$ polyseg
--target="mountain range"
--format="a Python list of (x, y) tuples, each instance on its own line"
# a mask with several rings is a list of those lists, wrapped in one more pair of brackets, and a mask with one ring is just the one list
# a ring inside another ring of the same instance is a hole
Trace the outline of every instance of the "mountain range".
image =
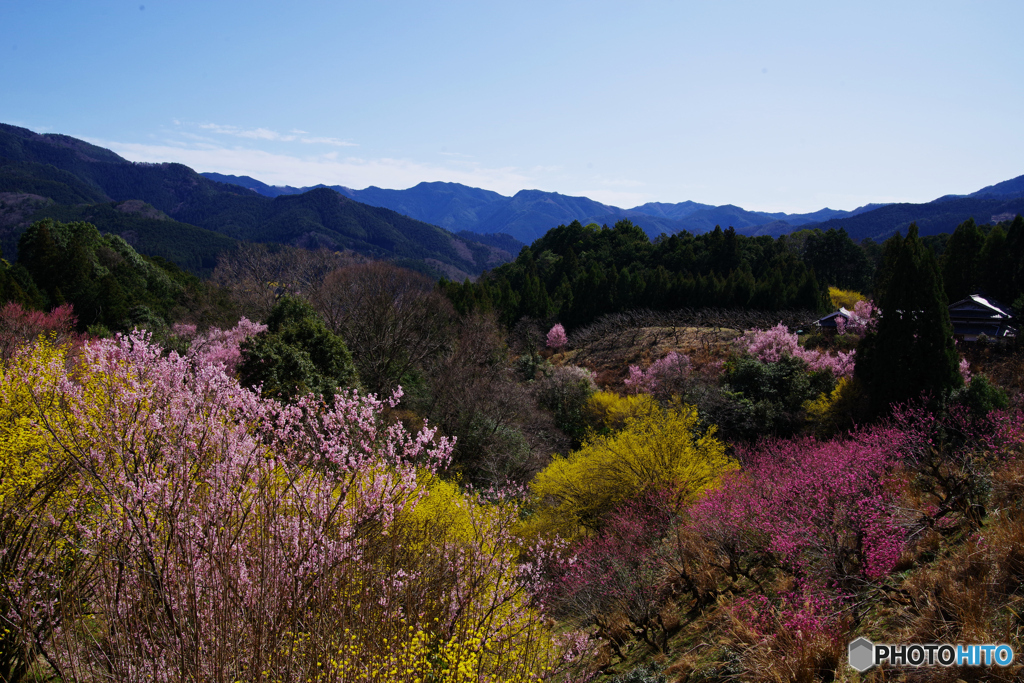
[(749, 211), (733, 205), (716, 206), (687, 201), (675, 204), (651, 203), (629, 209), (606, 205), (584, 197), (576, 197), (536, 190), (522, 190), (510, 198), (491, 191), (445, 182), (424, 182), (405, 190), (391, 190), (371, 186), (361, 191), (342, 186), (284, 187), (267, 185), (251, 177), (204, 173), (207, 178), (244, 187), (269, 197), (300, 194), (316, 188), (326, 187), (363, 203), (388, 208), (453, 231), (463, 230), (481, 234), (506, 233), (526, 245), (543, 236), (550, 228), (576, 220), (586, 223), (612, 224), (625, 217), (640, 225), (652, 239), (662, 233), (671, 234), (685, 230), (697, 234), (712, 230), (718, 225), (735, 227), (740, 232), (784, 221), (791, 228), (810, 223), (852, 215), (875, 208), (871, 205), (851, 212), (825, 209), (809, 214), (792, 214)]
[(870, 204), (849, 212), (825, 208), (812, 213), (792, 214), (751, 211), (732, 205), (714, 206), (695, 202), (651, 203), (625, 209), (578, 197), (537, 190), (523, 190), (510, 197), (491, 191), (448, 182), (424, 182), (402, 191), (372, 187), (357, 191), (343, 186), (273, 187), (250, 177), (197, 172), (179, 163), (132, 163), (112, 151), (69, 136), (39, 133), (0, 123), (0, 247), (9, 259), (15, 256), (19, 236), (30, 223), (43, 218), (90, 221), (103, 231), (118, 234), (144, 253), (161, 256), (195, 273), (210, 273), (218, 255), (241, 240), (351, 250), (377, 258), (389, 259), (431, 274), (461, 280), (513, 259), (521, 247), (543, 236), (549, 229), (574, 221), (610, 225), (623, 218), (635, 222), (652, 238), (685, 230), (695, 234), (731, 225), (739, 234), (777, 236), (804, 229), (844, 228), (852, 238), (882, 240), (916, 222), (922, 235), (950, 232), (969, 217), (981, 224), (1007, 220), (1024, 211), (1024, 175), (965, 195), (947, 195), (924, 204)]
[(779, 236), (801, 229), (844, 227), (853, 238), (882, 240), (917, 221), (922, 235), (949, 232), (969, 217), (986, 224), (1005, 214), (1013, 215), (1024, 210), (1024, 176), (991, 186), (968, 195), (948, 195), (924, 204), (869, 204), (850, 211), (825, 208), (811, 213), (793, 214), (752, 211), (733, 205), (716, 206), (689, 201), (677, 203), (649, 203), (627, 209), (602, 204), (591, 199), (535, 190), (523, 190), (510, 197), (486, 190), (445, 182), (424, 182), (403, 191), (371, 187), (359, 191), (342, 186), (293, 187), (268, 185), (250, 177), (203, 173), (208, 178), (245, 187), (268, 197), (298, 194), (325, 187), (363, 203), (386, 208), (455, 231), (483, 234), (506, 233), (522, 243), (530, 244), (556, 225), (577, 221), (610, 225), (625, 217), (643, 228), (650, 237), (684, 231), (699, 234), (721, 226), (732, 226), (739, 234)]

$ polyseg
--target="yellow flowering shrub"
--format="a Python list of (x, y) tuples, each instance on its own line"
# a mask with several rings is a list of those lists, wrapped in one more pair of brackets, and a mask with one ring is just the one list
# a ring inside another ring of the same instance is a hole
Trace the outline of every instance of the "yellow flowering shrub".
[(849, 290), (845, 290), (835, 287), (830, 286), (828, 290), (830, 299), (832, 306), (836, 309), (843, 307), (852, 311), (857, 302), (866, 300), (865, 296), (859, 292)]
[[(388, 530), (377, 539), (364, 567), (353, 570), (346, 594), (339, 597), (339, 619), (324, 629), (335, 634), (328, 645), (296, 643), (294, 648), (326, 647), (319, 659), (326, 663), (322, 680), (341, 681), (468, 683), (491, 682), (525, 683), (541, 679), (564, 664), (562, 656), (567, 646), (533, 605), (521, 570), (519, 543), (512, 533), (519, 519), (518, 504), (507, 501), (490, 502), (428, 472), (420, 471), (416, 488)], [(396, 577), (393, 594), (380, 595), (379, 584), (367, 574), (386, 572)]]
[(690, 499), (714, 484), (722, 473), (735, 468), (737, 464), (726, 456), (723, 443), (715, 437), (714, 426), (700, 434), (696, 407), (679, 403), (671, 407), (627, 419), (623, 430), (610, 435), (595, 437), (567, 457), (558, 457), (536, 477), (531, 486), (537, 510), (527, 524), (528, 533), (544, 534), (557, 533), (564, 537), (573, 537), (598, 527), (603, 516), (621, 503), (651, 489), (671, 488), (681, 500)]
[(605, 430), (620, 431), (629, 419), (653, 415), (659, 410), (658, 402), (649, 394), (643, 393), (635, 395), (624, 396), (608, 391), (601, 391), (592, 395), (586, 404), (586, 410), (591, 422), (597, 427), (598, 431)]
[[(15, 357), (9, 366), (0, 368), (0, 507), (6, 510), (14, 506), (25, 506), (27, 497), (48, 477), (57, 473), (58, 466), (52, 461), (48, 436), (38, 425), (41, 415), (49, 406), (45, 403), (39, 406), (30, 389), (36, 382), (42, 390), (47, 382), (55, 382), (63, 372), (64, 352), (45, 341), (41, 341), (31, 351)], [(40, 396), (47, 397), (46, 393), (40, 392)]]
[(79, 553), (79, 524), (85, 524), (90, 501), (82, 499), (75, 482), (75, 468), (44, 427), (48, 420), (59, 419), (59, 383), (66, 373), (66, 349), (43, 337), (24, 347), (0, 368), (0, 549), (0, 615), (5, 615), (0, 634), (0, 678), (11, 681), (27, 675), (35, 663), (36, 642), (44, 642), (58, 621), (47, 613), (61, 595), (76, 594), (75, 570), (91, 561)]

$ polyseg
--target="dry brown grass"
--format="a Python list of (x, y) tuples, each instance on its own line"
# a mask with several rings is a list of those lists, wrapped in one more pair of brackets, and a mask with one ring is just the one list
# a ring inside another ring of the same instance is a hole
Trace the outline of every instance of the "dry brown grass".
[(620, 329), (582, 347), (558, 355), (552, 362), (571, 363), (588, 367), (594, 373), (597, 384), (605, 388), (621, 389), (623, 380), (628, 376), (628, 366), (633, 365), (645, 368), (673, 351), (688, 355), (696, 370), (711, 367), (727, 358), (730, 352), (731, 341), (742, 334), (741, 330), (725, 328), (701, 327), (643, 327)]
[(992, 382), (1007, 391), (1014, 406), (1024, 408), (1024, 349), (1010, 350), (994, 346), (973, 345), (963, 347), (964, 354), (970, 362), (972, 372), (985, 374)]
[[(1024, 640), (1024, 492), (1024, 460), (1012, 461), (995, 474), (992, 495), (992, 512), (981, 529), (960, 544), (939, 550), (943, 557), (913, 571), (900, 588), (910, 603), (894, 615), (895, 632), (886, 635), (890, 642), (1008, 643), (1020, 654)], [(1024, 665), (1019, 657), (1012, 667), (939, 667), (889, 669), (885, 679), (913, 681), (1024, 681)], [(922, 539), (922, 544), (938, 547), (937, 533)]]

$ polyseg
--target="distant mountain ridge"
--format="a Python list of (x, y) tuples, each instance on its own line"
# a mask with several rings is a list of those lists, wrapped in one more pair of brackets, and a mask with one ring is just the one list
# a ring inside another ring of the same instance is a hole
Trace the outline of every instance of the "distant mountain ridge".
[[(853, 213), (826, 209), (804, 216), (749, 211), (730, 205), (716, 206), (687, 201), (674, 204), (650, 203), (629, 209), (606, 205), (589, 199), (536, 190), (522, 190), (511, 197), (455, 183), (424, 182), (405, 190), (389, 190), (372, 186), (360, 191), (341, 186), (326, 186), (360, 202), (388, 208), (449, 229), (476, 232), (504, 232), (527, 244), (542, 236), (553, 226), (577, 220), (583, 222), (612, 223), (625, 217), (641, 225), (650, 236), (687, 230), (696, 234), (712, 230), (717, 225), (731, 225), (738, 230), (788, 218), (796, 225)], [(320, 185), (302, 188), (270, 186), (250, 177), (205, 173), (207, 177), (224, 182), (232, 182), (269, 196), (300, 193), (324, 186)]]
[(623, 218), (629, 219), (641, 226), (651, 238), (663, 233), (671, 234), (685, 230), (698, 234), (714, 229), (717, 225), (732, 226), (740, 232), (756, 227), (783, 220), (791, 227), (857, 213), (827, 209), (807, 214), (792, 214), (749, 211), (733, 205), (715, 206), (689, 201), (674, 204), (649, 203), (630, 209), (609, 206), (585, 197), (575, 197), (537, 190), (521, 190), (510, 198), (494, 192), (447, 182), (424, 182), (404, 190), (384, 189), (372, 186), (360, 191), (342, 186), (315, 186), (300, 188), (288, 186), (271, 186), (248, 176), (235, 176), (213, 173), (203, 173), (208, 178), (249, 188), (269, 197), (302, 193), (316, 188), (327, 187), (363, 203), (388, 208), (416, 219), (435, 224), (450, 230), (480, 233), (506, 233), (523, 243), (528, 244), (541, 237), (552, 227), (578, 220), (585, 223), (611, 224)]
[(855, 216), (806, 225), (801, 228), (824, 230), (844, 228), (853, 239), (870, 238), (878, 242), (887, 239), (897, 232), (904, 234), (911, 223), (916, 223), (922, 236), (953, 232), (958, 225), (971, 218), (980, 224), (992, 223), (1010, 220), (1017, 214), (1024, 214), (1024, 197), (998, 196), (988, 197), (966, 197), (944, 198), (923, 204), (892, 204)]
[[(574, 197), (536, 190), (523, 190), (510, 197), (456, 183), (425, 182), (404, 190), (390, 190), (371, 186), (361, 191), (341, 186), (323, 186), (363, 203), (388, 208), (411, 217), (465, 233), (505, 233), (528, 245), (555, 226), (578, 220), (583, 223), (611, 224), (625, 217), (638, 225), (652, 238), (662, 233), (671, 234), (685, 230), (696, 235), (712, 230), (717, 226), (734, 228), (738, 233), (753, 236), (765, 235), (775, 237), (802, 229), (842, 227), (854, 238), (883, 239), (917, 221), (922, 235), (953, 231), (958, 224), (971, 217), (981, 223), (1024, 210), (1018, 199), (1024, 197), (1024, 179), (1023, 175), (965, 195), (948, 195), (923, 204), (868, 204), (851, 211), (826, 208), (805, 214), (793, 214), (752, 211), (733, 205), (716, 206), (690, 201), (675, 203), (652, 202), (628, 209), (606, 205), (584, 197)], [(207, 173), (208, 178), (237, 184), (269, 196), (301, 193), (315, 188), (304, 188), (271, 186), (247, 176), (231, 176)]]

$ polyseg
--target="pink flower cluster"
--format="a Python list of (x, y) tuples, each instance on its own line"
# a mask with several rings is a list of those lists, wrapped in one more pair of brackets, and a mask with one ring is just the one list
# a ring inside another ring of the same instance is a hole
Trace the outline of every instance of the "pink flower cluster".
[(965, 385), (970, 384), (971, 378), (970, 363), (967, 358), (961, 358), (958, 367), (959, 372)]
[[(240, 340), (262, 327), (244, 321), (233, 330), (203, 334), (186, 355), (164, 352), (144, 330), (86, 344), (72, 372), (61, 353), (7, 367), (0, 377), (26, 391), (45, 414), (32, 426), (51, 443), (47, 455), (68, 474), (62, 489), (70, 490), (70, 533), (39, 545), (43, 553), (5, 561), (0, 583), (0, 613), (31, 649), (42, 643), (62, 680), (283, 680), (342, 679), (380, 664), (415, 627), (439, 644), (467, 639), (467, 627), (486, 640), (488, 657), (509, 670), (534, 666), (539, 659), (521, 662), (520, 652), (534, 652), (542, 617), (525, 594), (535, 587), (529, 567), (519, 567), (518, 506), (504, 502), (488, 505), (479, 496), (438, 494), (438, 506), (452, 505), (459, 522), (423, 502), (435, 493), (424, 488), (449, 461), (454, 444), (427, 428), (414, 433), (385, 417), (401, 395), (385, 400), (350, 392), (336, 394), (332, 405), (312, 395), (286, 406), (244, 388), (226, 372)], [(568, 633), (556, 639), (555, 671), (588, 650), (585, 633)], [(18, 511), (41, 530), (55, 526), (53, 514)], [(339, 651), (339, 640), (345, 647), (345, 672), (324, 667)], [(22, 598), (17, 624), (9, 616), (10, 594)], [(46, 558), (54, 547), (77, 561), (59, 564)]]
[[(433, 472), (448, 462), (453, 444), (427, 428), (415, 434), (382, 420), (385, 404), (394, 406), (399, 396), (386, 401), (352, 392), (337, 395), (332, 406), (311, 395), (288, 407), (259, 397), (225, 374), (222, 349), (234, 345), (252, 325), (207, 335), (209, 343), (190, 357), (167, 354), (142, 331), (86, 344), (78, 371), (66, 374), (60, 361), (37, 381), (25, 378), (40, 405), (50, 405), (59, 396), (60, 411), (47, 416), (45, 426), (77, 472), (76, 499), (90, 502), (80, 525), (82, 556), (94, 558), (90, 608), (100, 612), (107, 628), (102, 649), (77, 656), (94, 659), (116, 680), (233, 680), (243, 671), (269, 666), (251, 639), (283, 628), (300, 629), (296, 620), (315, 608), (316, 596), (336, 594), (346, 582), (372, 569), (374, 544), (402, 511), (418, 505), (417, 467)], [(382, 574), (370, 593), (384, 604), (401, 596), (405, 578)], [(99, 392), (89, 378), (101, 382)]]
[(246, 338), (257, 335), (267, 329), (266, 325), (253, 322), (243, 316), (233, 329), (224, 330), (214, 327), (199, 336), (195, 325), (177, 324), (172, 328), (172, 333), (181, 338), (191, 341), (186, 357), (201, 364), (221, 367), (228, 375), (234, 375), (241, 359), (240, 345)]
[(651, 365), (645, 372), (635, 365), (629, 365), (629, 374), (624, 383), (629, 393), (654, 393), (665, 385), (685, 378), (691, 372), (691, 363), (688, 356), (673, 351)]
[(767, 330), (754, 330), (746, 332), (737, 342), (741, 349), (765, 363), (778, 362), (783, 356), (791, 356), (805, 361), (810, 369), (816, 371), (827, 370), (837, 377), (852, 377), (855, 363), (855, 351), (838, 352), (835, 356), (823, 351), (805, 349), (799, 346), (797, 335), (789, 332), (782, 323)]

